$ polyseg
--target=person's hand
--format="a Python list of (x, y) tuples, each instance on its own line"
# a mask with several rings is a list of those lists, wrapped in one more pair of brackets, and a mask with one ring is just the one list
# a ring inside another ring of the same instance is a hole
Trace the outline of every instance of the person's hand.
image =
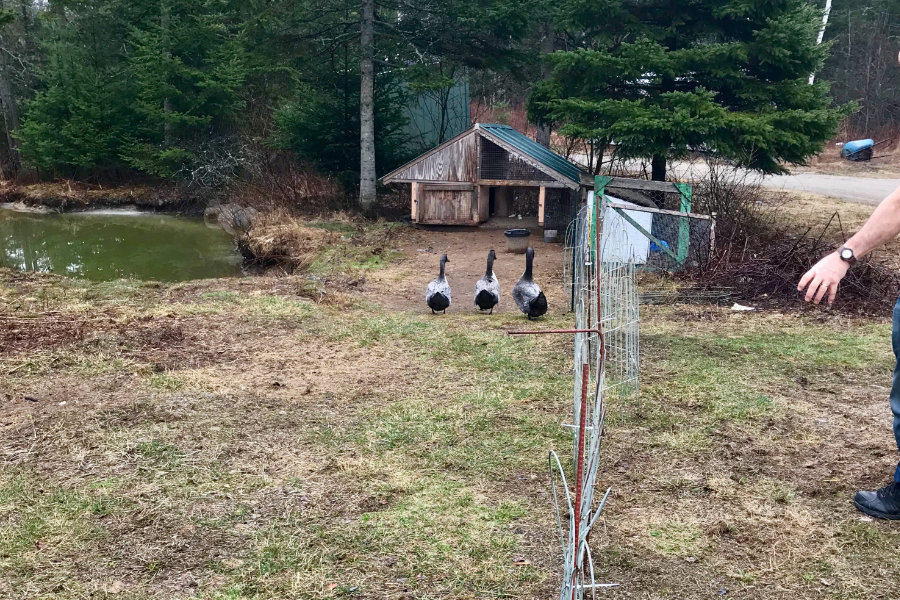
[(826, 256), (810, 269), (801, 279), (798, 286), (798, 291), (806, 290), (805, 300), (818, 304), (827, 296), (829, 305), (833, 303), (836, 297), (840, 282), (846, 274), (849, 268), (849, 263), (841, 259), (836, 251)]

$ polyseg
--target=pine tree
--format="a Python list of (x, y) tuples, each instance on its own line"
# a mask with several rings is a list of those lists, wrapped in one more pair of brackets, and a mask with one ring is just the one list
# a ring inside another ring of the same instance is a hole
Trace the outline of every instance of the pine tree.
[(42, 44), (44, 63), (39, 73), (42, 86), (27, 107), (24, 122), (16, 132), (23, 158), (46, 174), (74, 176), (119, 170), (169, 177), (194, 163), (197, 149), (207, 140), (231, 129), (244, 104), (240, 93), (245, 76), (244, 55), (238, 36), (230, 30), (217, 0), (100, 0), (90, 3), (62, 0), (50, 4)]
[(22, 159), (43, 174), (71, 176), (89, 175), (101, 170), (112, 171), (125, 166), (120, 155), (123, 141), (134, 129), (137, 123), (133, 105), (136, 91), (130, 79), (124, 75), (123, 43), (128, 31), (127, 18), (110, 9), (114, 2), (102, 0), (93, 4), (62, 2), (53, 2), (44, 16), (41, 44), (42, 64), (37, 74), (41, 84), (32, 100), (26, 104), (22, 123), (13, 133), (19, 141)]
[(867, 0), (863, 2), (852, 2), (848, 0), (834, 0), (825, 39), (832, 43), (833, 51), (820, 75), (833, 82), (833, 94), (838, 101), (857, 101), (861, 109), (845, 123), (843, 129), (851, 139), (873, 137), (879, 140), (894, 138), (900, 129), (900, 70), (897, 65), (897, 39), (900, 34), (900, 0)]
[(572, 33), (573, 49), (548, 55), (554, 75), (534, 88), (529, 105), (535, 119), (554, 119), (564, 134), (587, 139), (602, 147), (615, 142), (618, 157), (651, 158), (654, 180), (665, 179), (667, 159), (682, 157), (692, 150), (711, 151), (738, 164), (767, 173), (784, 172), (783, 163), (801, 164), (817, 153), (834, 134), (849, 107), (831, 108), (827, 83), (808, 84), (809, 75), (821, 67), (829, 47), (815, 45), (822, 15), (804, 0), (692, 0), (684, 3), (671, 0), (574, 0), (565, 7), (561, 26)]
[(151, 0), (141, 24), (132, 28), (128, 41), (130, 49), (127, 65), (128, 75), (136, 83), (137, 91), (136, 109), (140, 125), (123, 148), (122, 158), (138, 170), (155, 175), (170, 176), (193, 161), (196, 149), (210, 133), (211, 126), (231, 121), (244, 105), (239, 93), (246, 74), (243, 59), (243, 51), (236, 37), (226, 28), (224, 16), (216, 10), (216, 3), (193, 0)]

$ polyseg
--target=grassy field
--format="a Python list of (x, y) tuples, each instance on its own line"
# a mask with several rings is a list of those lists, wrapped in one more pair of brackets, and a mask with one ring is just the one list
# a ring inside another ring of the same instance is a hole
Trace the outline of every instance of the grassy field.
[[(305, 277), (253, 278), (172, 284), (118, 282), (97, 284), (0, 270), (0, 598), (400, 599), (551, 598), (557, 595), (559, 553), (545, 464), (549, 448), (566, 455), (571, 441), (560, 424), (571, 419), (571, 340), (565, 337), (511, 338), (505, 332), (526, 323), (510, 306), (488, 318), (469, 309), (467, 278), (477, 274), (483, 252), (500, 239), (487, 233), (403, 231), (388, 252), (333, 251)], [(623, 584), (607, 597), (654, 599), (716, 598), (896, 598), (900, 580), (900, 529), (861, 517), (849, 503), (855, 489), (884, 485), (895, 461), (886, 396), (892, 364), (888, 322), (843, 318), (826, 312), (734, 313), (724, 308), (686, 304), (642, 308), (642, 392), (637, 403), (612, 406), (600, 482), (615, 490), (592, 543), (602, 579)], [(456, 303), (447, 316), (430, 315), (420, 297), (438, 253), (451, 248)], [(557, 251), (541, 247), (539, 265), (553, 308), (540, 327), (567, 327)], [(500, 264), (498, 272), (508, 291), (519, 265)]]

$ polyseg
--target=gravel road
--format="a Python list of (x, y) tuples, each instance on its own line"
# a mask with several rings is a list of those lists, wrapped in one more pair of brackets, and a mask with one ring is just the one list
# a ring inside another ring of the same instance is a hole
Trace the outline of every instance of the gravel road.
[[(829, 175), (810, 172), (802, 172), (781, 176), (772, 176), (748, 175), (752, 179), (757, 179), (767, 188), (805, 192), (842, 199), (848, 201), (872, 205), (877, 205), (896, 188), (900, 186), (900, 179), (874, 178), (861, 176)], [(708, 173), (707, 163), (700, 161), (672, 161), (669, 166), (670, 175), (677, 180), (685, 181), (703, 179)], [(636, 160), (625, 165), (637, 172), (647, 166)], [(571, 158), (576, 162), (586, 164), (586, 156), (576, 155)]]
[(895, 189), (900, 186), (900, 179), (890, 179), (829, 175), (813, 173), (798, 173), (790, 175), (766, 177), (763, 182), (764, 186), (771, 188), (806, 192), (843, 199), (849, 201), (874, 205), (878, 204)]

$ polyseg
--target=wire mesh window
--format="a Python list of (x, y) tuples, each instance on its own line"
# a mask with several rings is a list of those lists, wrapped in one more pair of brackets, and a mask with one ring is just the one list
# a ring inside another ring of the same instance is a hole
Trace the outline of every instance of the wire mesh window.
[(650, 240), (650, 252), (644, 268), (651, 270), (677, 271), (704, 267), (709, 264), (714, 240), (714, 223), (712, 219), (690, 216), (680, 216), (658, 213), (653, 215), (651, 233), (660, 243)]
[(544, 225), (545, 229), (556, 230), (562, 234), (576, 217), (575, 192), (565, 188), (547, 188), (545, 194), (545, 218)]
[(482, 138), (481, 143), (480, 175), (481, 179), (496, 180), (535, 181), (553, 181), (551, 177), (525, 161), (512, 155), (506, 150), (486, 139)]
[(632, 262), (640, 268), (653, 271), (677, 271), (702, 267), (708, 265), (714, 240), (714, 221), (707, 216), (645, 208), (625, 202), (608, 195), (604, 220), (616, 223), (616, 234), (607, 247), (607, 252), (619, 260)]

